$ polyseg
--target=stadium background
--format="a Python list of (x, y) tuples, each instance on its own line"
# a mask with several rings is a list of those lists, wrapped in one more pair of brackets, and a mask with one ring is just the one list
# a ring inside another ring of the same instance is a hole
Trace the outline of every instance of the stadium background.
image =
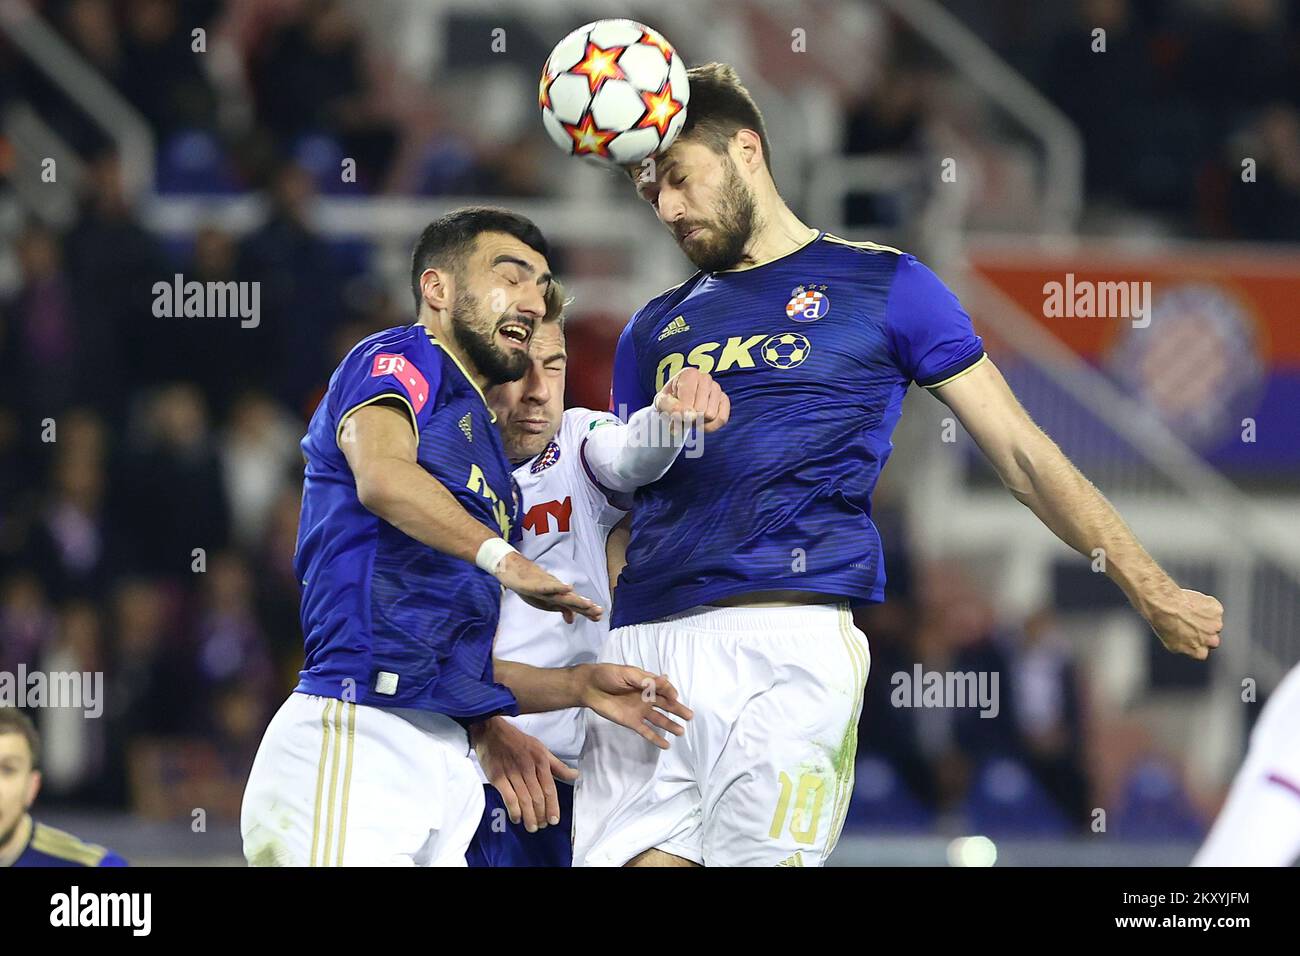
[[(571, 293), (569, 405), (605, 405), (614, 339), (636, 306), (689, 271), (670, 239), (615, 175), (563, 158), (545, 138), (536, 113), (536, 78), (549, 47), (571, 28), (601, 16), (632, 16), (659, 28), (692, 64), (718, 59), (734, 63), (768, 117), (778, 185), (804, 220), (846, 236), (898, 244), (926, 258), (958, 292), (1023, 401), (1185, 585), (1213, 592), (1227, 605), (1225, 643), (1207, 666), (1166, 654), (1113, 587), (1004, 493), (939, 403), (913, 393), (876, 501), (891, 577), (889, 603), (858, 614), (875, 658), (860, 730), (858, 785), (836, 863), (1186, 863), (1219, 806), (1262, 701), (1300, 652), (1300, 332), (1300, 7), (1275, 0), (762, 2), (654, 3), (356, 0), (2, 0), (0, 23), (0, 667), (104, 673), (105, 714), (38, 711), (48, 751), (38, 815), (140, 862), (239, 863), (237, 816), (244, 778), (263, 729), (302, 663), (293, 552), (302, 465), (296, 443), (335, 363), (359, 337), (411, 319), (405, 272), (411, 239), (436, 214), (471, 201), (502, 203), (531, 216), (551, 238)], [(1156, 302), (1149, 328), (1118, 318), (1050, 318), (1042, 284), (1077, 280), (1151, 282)], [(999, 673), (1000, 714), (894, 706), (891, 675), (924, 670)], [(260, 319), (154, 317), (152, 286), (179, 273), (187, 280), (261, 282)]]

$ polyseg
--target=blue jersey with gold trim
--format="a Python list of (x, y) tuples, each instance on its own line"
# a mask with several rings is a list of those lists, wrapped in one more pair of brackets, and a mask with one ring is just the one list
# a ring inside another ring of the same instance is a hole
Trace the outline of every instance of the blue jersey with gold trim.
[(760, 590), (793, 589), (839, 596), (858, 604), (882, 600), (885, 580), (880, 538), (871, 518), (871, 495), (892, 447), (891, 436), (910, 382), (933, 388), (983, 360), (983, 344), (954, 295), (918, 260), (897, 250), (822, 234), (784, 257), (748, 269), (698, 274), (638, 310), (620, 337), (615, 358), (612, 409), (624, 417), (649, 403), (666, 381), (688, 364), (711, 374), (731, 398), (729, 425), (702, 437), (698, 455), (682, 454), (663, 478), (636, 491), (627, 566), (617, 582), (611, 626), (619, 627), (655, 619), (729, 596)]
[(379, 706), (420, 708), (466, 721), (495, 712), (516, 713), (517, 707), (511, 691), (492, 680), (491, 650), (499, 616), (500, 586), (494, 577), (470, 563), (437, 551), (409, 537), (362, 506), (340, 442), (347, 440), (350, 414), (377, 401), (397, 401), (411, 417), (418, 439), (417, 463), (445, 486), (470, 515), (509, 540), (518, 540), (519, 503), (511, 469), (483, 394), (454, 358), (419, 324), (382, 331), (358, 343), (338, 367), (301, 443), (306, 465), (295, 569), (302, 586), (301, 617), (307, 656), (297, 691)]
[(16, 867), (127, 867), (127, 861), (116, 853), (101, 846), (85, 843), (71, 834), (38, 822), (33, 822), (32, 832), (27, 845), (12, 865)]

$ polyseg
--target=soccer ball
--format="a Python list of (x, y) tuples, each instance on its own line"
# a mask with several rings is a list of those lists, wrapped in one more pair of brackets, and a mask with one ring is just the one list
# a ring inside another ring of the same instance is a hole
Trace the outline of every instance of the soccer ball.
[(538, 88), (543, 124), (553, 141), (568, 154), (621, 165), (637, 163), (671, 146), (686, 119), (689, 90), (686, 68), (680, 56), (660, 33), (629, 19), (604, 19), (584, 25), (560, 40), (546, 61)]
[(764, 359), (770, 366), (780, 369), (789, 369), (801, 364), (807, 357), (811, 350), (811, 345), (808, 339), (800, 333), (787, 332), (771, 336), (762, 344), (761, 353)]

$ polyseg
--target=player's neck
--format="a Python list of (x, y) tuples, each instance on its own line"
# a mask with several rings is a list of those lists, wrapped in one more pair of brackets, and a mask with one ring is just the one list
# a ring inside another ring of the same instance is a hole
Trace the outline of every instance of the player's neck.
[(30, 813), (25, 813), (14, 828), (9, 838), (0, 848), (0, 868), (11, 866), (23, 852), (30, 840), (33, 827), (33, 820)]
[(438, 316), (422, 316), (419, 322), (437, 341), (442, 348), (453, 357), (459, 366), (481, 391), (485, 391), (489, 386), (486, 375), (480, 372), (456, 340), (450, 329), (450, 319), (441, 323)]
[(774, 192), (773, 200), (765, 211), (759, 215), (754, 233), (746, 247), (745, 254), (735, 268), (742, 269), (762, 264), (789, 254), (809, 242), (819, 231), (802, 222)]

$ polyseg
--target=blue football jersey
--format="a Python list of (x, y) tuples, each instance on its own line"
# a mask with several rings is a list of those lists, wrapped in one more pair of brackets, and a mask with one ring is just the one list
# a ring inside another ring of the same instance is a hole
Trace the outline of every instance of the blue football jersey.
[(484, 395), (459, 364), (422, 325), (383, 330), (357, 344), (338, 367), (301, 443), (306, 465), (295, 568), (302, 587), (301, 618), (307, 654), (297, 691), (379, 706), (420, 708), (466, 721), (491, 713), (518, 711), (512, 692), (493, 681), (491, 654), (502, 594), (498, 580), (473, 564), (435, 550), (411, 538), (362, 506), (339, 440), (346, 440), (350, 414), (380, 400), (396, 400), (410, 414), (418, 439), (417, 463), (447, 488), (468, 513), (509, 540), (518, 540), (519, 502), (509, 463)]
[(101, 846), (85, 843), (71, 834), (39, 822), (34, 822), (28, 844), (12, 865), (18, 867), (127, 867), (127, 861), (118, 854)]
[(871, 243), (855, 243), (823, 233), (784, 257), (749, 268), (697, 275), (654, 299), (634, 315), (619, 339), (615, 362), (611, 408), (624, 418), (648, 404), (667, 381), (688, 364), (711, 374), (731, 398), (731, 417), (724, 429), (702, 436), (698, 456), (682, 454), (663, 478), (636, 491), (627, 561), (614, 594), (613, 628), (648, 621), (722, 598), (758, 590), (794, 589), (842, 597), (856, 604), (883, 600), (885, 576), (880, 537), (871, 519), (871, 494), (892, 449), (891, 436), (910, 382), (934, 388), (983, 361), (983, 344), (956, 298), (931, 271), (909, 254)]

